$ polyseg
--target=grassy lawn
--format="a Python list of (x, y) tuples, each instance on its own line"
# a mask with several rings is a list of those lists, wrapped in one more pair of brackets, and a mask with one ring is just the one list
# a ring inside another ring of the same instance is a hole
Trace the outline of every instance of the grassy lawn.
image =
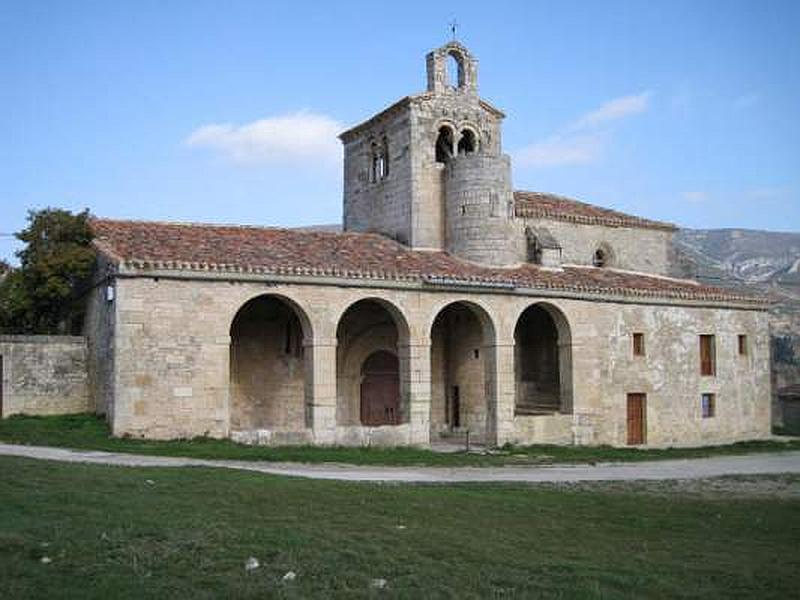
[(335, 462), (368, 465), (404, 465), (478, 466), (517, 464), (581, 463), (613, 461), (634, 461), (699, 457), (793, 450), (800, 450), (800, 440), (744, 442), (725, 446), (694, 448), (648, 449), (600, 447), (581, 447), (544, 445), (504, 448), (489, 454), (459, 452), (447, 454), (412, 448), (359, 448), (331, 447), (325, 448), (305, 446), (279, 447), (252, 446), (237, 444), (229, 440), (197, 438), (191, 440), (157, 441), (111, 437), (106, 422), (93, 415), (69, 415), (52, 417), (13, 416), (0, 421), (0, 442), (157, 455), (217, 459), (307, 462)]
[[(724, 488), (711, 493), (637, 484), (558, 486), (395, 486), (312, 481), (206, 469), (146, 469), (66, 464), (0, 456), (0, 598), (307, 598), (312, 597), (483, 598), (777, 598), (796, 597), (800, 579), (800, 552), (797, 545), (800, 528), (800, 477), (746, 478), (747, 485), (781, 482), (794, 491), (787, 495), (757, 495), (736, 492), (736, 480), (714, 480)], [(247, 573), (243, 565), (250, 556), (258, 559), (261, 567)], [(382, 590), (373, 586), (376, 579), (387, 580)], [(289, 570), (297, 575), (293, 581), (282, 580)]]

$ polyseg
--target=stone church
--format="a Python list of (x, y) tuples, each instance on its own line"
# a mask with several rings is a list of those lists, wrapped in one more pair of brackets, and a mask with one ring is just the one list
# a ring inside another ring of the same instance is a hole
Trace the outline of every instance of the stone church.
[(502, 152), (502, 112), (478, 96), (478, 61), (455, 40), (427, 55), (427, 91), (405, 97), (339, 136), (344, 146), (344, 231), (105, 220), (93, 220), (98, 261), (98, 281), (89, 299), (86, 334), (89, 405), (106, 416), (115, 434), (164, 439), (205, 435), (261, 444), (422, 445), (466, 434), (489, 445), (518, 444), (706, 445), (765, 437), (770, 433), (770, 392), (767, 305), (764, 300), (674, 277), (671, 261), (674, 226), (550, 194), (513, 190), (510, 157)]

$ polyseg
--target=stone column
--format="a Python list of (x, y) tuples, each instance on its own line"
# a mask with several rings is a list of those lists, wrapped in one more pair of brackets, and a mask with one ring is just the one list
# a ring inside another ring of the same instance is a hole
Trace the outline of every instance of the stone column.
[(313, 440), (314, 444), (335, 444), (336, 432), (336, 405), (337, 401), (336, 378), (336, 353), (337, 339), (320, 339), (305, 345), (306, 361), (305, 360), (306, 374), (305, 380), (306, 388), (306, 426), (312, 428)]
[(430, 444), (431, 379), (430, 372), (430, 355), (431, 347), (429, 340), (412, 340), (410, 344), (398, 346), (401, 365), (401, 393), (403, 398), (407, 400), (408, 420), (410, 432), (409, 442), (411, 445), (426, 446)]
[(514, 343), (513, 342), (484, 347), (487, 358), (486, 375), (486, 386), (488, 406), (488, 411), (486, 441), (487, 445), (501, 446), (512, 440), (515, 399)]

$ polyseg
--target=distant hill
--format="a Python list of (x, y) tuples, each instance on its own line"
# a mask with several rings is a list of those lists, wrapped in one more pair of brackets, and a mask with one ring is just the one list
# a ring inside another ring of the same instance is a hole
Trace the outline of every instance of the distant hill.
[(698, 273), (698, 278), (718, 279), (747, 284), (769, 284), (773, 283), (800, 285), (800, 233), (789, 233), (739, 229), (715, 229), (703, 230), (681, 229), (676, 236), (676, 244), (679, 250), (696, 262)]

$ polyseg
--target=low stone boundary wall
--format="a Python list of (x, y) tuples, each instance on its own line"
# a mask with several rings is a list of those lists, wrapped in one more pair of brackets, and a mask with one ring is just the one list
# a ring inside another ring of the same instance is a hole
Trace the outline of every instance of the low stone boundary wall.
[(5, 417), (15, 414), (44, 415), (65, 414), (86, 412), (90, 411), (90, 403), (87, 370), (87, 347), (85, 338), (77, 336), (15, 336), (0, 336), (0, 416)]

